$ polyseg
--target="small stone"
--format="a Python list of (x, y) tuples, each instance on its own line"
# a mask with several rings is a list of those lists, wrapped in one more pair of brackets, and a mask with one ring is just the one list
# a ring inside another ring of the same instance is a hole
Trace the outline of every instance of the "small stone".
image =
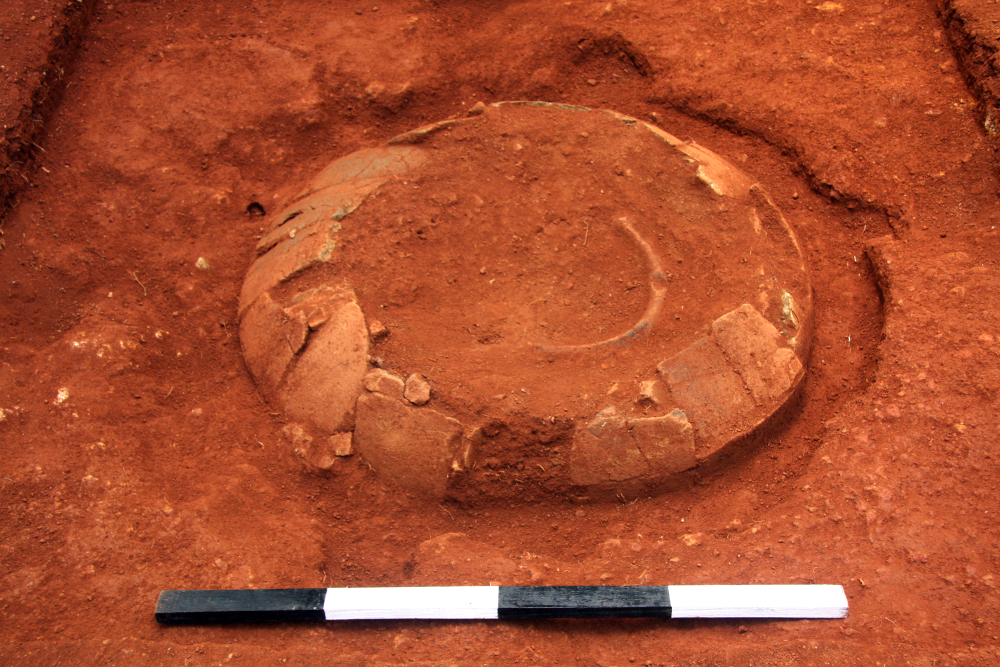
[(587, 82), (590, 86), (596, 86), (598, 83), (598, 81), (594, 79), (588, 79)]
[(341, 457), (347, 457), (353, 455), (353, 435), (348, 431), (343, 433), (335, 433), (329, 437), (330, 446), (336, 456)]
[(400, 378), (382, 369), (377, 368), (369, 372), (364, 379), (364, 386), (368, 391), (380, 393), (401, 400), (404, 396), (404, 381)]
[(484, 113), (486, 109), (486, 105), (481, 101), (479, 101), (469, 109), (467, 113), (468, 116), (476, 116), (480, 115)]
[(203, 257), (199, 257), (195, 264), (197, 269), (208, 271), (211, 267), (207, 260)]
[(665, 393), (663, 386), (659, 381), (653, 380), (640, 382), (640, 386), (637, 401), (641, 404), (648, 406), (658, 406), (664, 403)]
[(369, 324), (369, 337), (372, 343), (377, 342), (389, 336), (390, 332), (388, 328), (384, 324), (377, 320), (372, 320)]
[(350, 300), (354, 298), (349, 290), (324, 285), (298, 294), (293, 297), (291, 305), (285, 309), (285, 313), (289, 318), (298, 319), (305, 322), (309, 329), (314, 331), (318, 329), (329, 320), (336, 304), (345, 299)]
[(296, 447), (307, 447), (312, 444), (313, 438), (301, 424), (295, 423), (285, 425), (282, 430), (283, 437)]
[(307, 463), (321, 470), (330, 470), (334, 464), (336, 459), (326, 454), (320, 453), (314, 455), (307, 459)]
[(390, 86), (378, 81), (373, 81), (364, 90), (366, 96), (369, 103), (382, 107), (391, 112), (396, 113), (409, 101), (412, 93), (412, 87), (410, 82), (399, 83)]
[(704, 533), (699, 532), (697, 533), (691, 533), (683, 535), (680, 538), (686, 546), (697, 546), (701, 545), (704, 537)]
[(328, 471), (335, 465), (338, 456), (349, 456), (353, 454), (352, 439), (352, 434), (348, 432), (335, 433), (328, 437), (315, 439), (309, 432), (304, 424), (292, 423), (285, 426), (282, 430), (282, 436), (293, 445), (293, 450), (308, 467), (324, 471)]
[(406, 381), (403, 397), (412, 404), (418, 406), (426, 404), (430, 400), (431, 386), (422, 375), (414, 373), (409, 376)]

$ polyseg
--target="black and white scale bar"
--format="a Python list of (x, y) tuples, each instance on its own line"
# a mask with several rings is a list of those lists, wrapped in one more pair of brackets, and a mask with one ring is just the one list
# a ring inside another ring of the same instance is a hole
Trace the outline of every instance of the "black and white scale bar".
[(486, 586), (229, 590), (170, 590), (161, 592), (155, 614), (157, 622), (168, 624), (190, 624), (235, 622), (421, 619), (517, 619), (647, 617), (678, 618), (844, 618), (849, 608), (843, 588), (838, 585), (681, 585), (677, 586), (550, 586), (528, 587)]

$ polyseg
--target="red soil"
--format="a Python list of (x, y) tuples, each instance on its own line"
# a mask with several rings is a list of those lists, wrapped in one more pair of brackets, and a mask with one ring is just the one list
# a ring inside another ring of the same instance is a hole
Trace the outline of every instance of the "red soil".
[[(602, 2), (424, 2), (329, 6), (308, 2), (153, 2), (98, 3), (59, 106), (51, 112), (25, 185), (3, 223), (0, 281), (0, 516), (7, 531), (0, 547), (0, 657), (5, 664), (357, 664), (438, 663), (711, 664), (995, 664), (998, 656), (997, 469), (1000, 324), (995, 307), (998, 217), (993, 157), (977, 103), (965, 87), (939, 19), (926, 3), (721, 3), (695, 6), (637, 0)], [(329, 160), (487, 101), (535, 98), (614, 109), (710, 147), (766, 183), (807, 249), (815, 291), (816, 332), (801, 408), (782, 431), (756, 449), (668, 494), (577, 506), (559, 499), (467, 506), (426, 502), (382, 481), (354, 456), (323, 472), (306, 466), (282, 437), (283, 418), (258, 399), (235, 338), (236, 300), (262, 226), (247, 205), (278, 211)], [(479, 584), (842, 583), (852, 606), (845, 621), (697, 622), (362, 623), (190, 628), (158, 627), (151, 616), (157, 593), (165, 588)], [(62, 31), (62, 3), (37, 1), (0, 7), (0, 57), (1, 94), (31, 108), (36, 43)], [(45, 32), (32, 32), (34, 9), (53, 20)]]

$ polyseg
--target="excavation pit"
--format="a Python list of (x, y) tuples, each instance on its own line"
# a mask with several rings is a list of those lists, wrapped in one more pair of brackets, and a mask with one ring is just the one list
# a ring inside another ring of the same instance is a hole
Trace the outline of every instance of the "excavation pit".
[(528, 500), (544, 492), (580, 499), (661, 489), (678, 475), (768, 432), (798, 393), (812, 333), (812, 299), (807, 267), (794, 233), (761, 184), (709, 150), (620, 113), (541, 103), (499, 103), (398, 136), (383, 146), (356, 152), (329, 164), (290, 206), (272, 217), (241, 291), (240, 334), (247, 365), (267, 399), (323, 437), (351, 432), (353, 449), (379, 474), (421, 495), (469, 501), (484, 497)]

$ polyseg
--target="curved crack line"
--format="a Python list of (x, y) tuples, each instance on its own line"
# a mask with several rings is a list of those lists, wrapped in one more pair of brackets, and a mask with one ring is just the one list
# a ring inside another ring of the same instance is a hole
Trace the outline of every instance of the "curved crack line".
[(594, 343), (574, 345), (559, 345), (555, 346), (536, 344), (535, 349), (542, 352), (563, 354), (587, 351), (600, 347), (608, 346), (625, 347), (645, 330), (650, 329), (660, 315), (667, 290), (665, 273), (658, 257), (650, 245), (638, 232), (627, 217), (617, 220), (630, 234), (643, 251), (649, 265), (650, 300), (640, 320), (626, 332), (614, 337)]

